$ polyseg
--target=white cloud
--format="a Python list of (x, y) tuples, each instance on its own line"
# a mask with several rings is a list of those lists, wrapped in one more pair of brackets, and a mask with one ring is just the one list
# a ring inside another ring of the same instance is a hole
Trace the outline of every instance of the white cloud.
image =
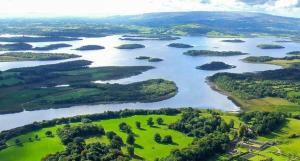
[(19, 16), (104, 16), (115, 15), (134, 14), (152, 12), (186, 11), (194, 11), (198, 10), (205, 11), (246, 11), (265, 12), (275, 14), (290, 16), (300, 16), (300, 9), (296, 7), (299, 6), (300, 0), (224, 0), (0, 0), (0, 17)]

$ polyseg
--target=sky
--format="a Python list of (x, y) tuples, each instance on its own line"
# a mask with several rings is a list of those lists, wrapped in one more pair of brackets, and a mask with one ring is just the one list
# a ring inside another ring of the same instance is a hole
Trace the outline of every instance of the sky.
[(70, 16), (79, 16), (98, 17), (118, 15), (127, 15), (154, 12), (192, 11), (237, 11), (258, 12), (267, 13), (275, 15), (294, 17), (300, 17), (300, 0), (0, 0), (0, 18), (11, 17), (47, 17)]

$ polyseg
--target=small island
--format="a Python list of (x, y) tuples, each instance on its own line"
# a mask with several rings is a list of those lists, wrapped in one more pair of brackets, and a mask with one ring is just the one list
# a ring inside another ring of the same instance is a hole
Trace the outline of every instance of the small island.
[(245, 53), (238, 51), (218, 51), (202, 50), (190, 50), (188, 51), (187, 51), (183, 53), (184, 55), (193, 56), (234, 56), (243, 55), (247, 55), (247, 53)]
[(81, 57), (79, 55), (62, 53), (42, 53), (24, 52), (12, 52), (10, 53), (0, 54), (0, 62), (5, 62), (22, 61), (38, 61), (55, 60), (61, 60), (75, 58)]
[(145, 48), (145, 46), (141, 44), (125, 44), (121, 45), (115, 48), (120, 49), (132, 49)]
[(147, 60), (150, 62), (159, 62), (164, 60), (160, 58), (159, 58), (151, 58)]
[(281, 49), (286, 48), (284, 46), (273, 44), (261, 44), (256, 46), (259, 48), (262, 49)]
[(77, 50), (83, 51), (90, 50), (100, 50), (105, 48), (105, 47), (98, 45), (84, 45), (86, 46), (81, 46), (81, 47), (74, 49)]
[(194, 46), (190, 45), (181, 43), (172, 43), (168, 45), (169, 47), (180, 48), (191, 48)]
[(146, 56), (138, 56), (140, 57), (136, 57), (136, 59), (141, 60), (148, 60), (148, 62), (159, 62), (164, 60), (160, 58), (153, 58)]
[(54, 50), (67, 47), (71, 47), (73, 45), (63, 43), (60, 43), (56, 44), (52, 44), (42, 47), (36, 47), (31, 50), (45, 51), (50, 50)]
[(291, 51), (293, 52), (288, 52), (287, 55), (291, 55), (300, 56), (300, 51)]
[(236, 43), (243, 43), (246, 41), (239, 39), (230, 39), (228, 40), (222, 40), (222, 42)]
[(11, 51), (26, 50), (30, 50), (32, 49), (32, 45), (25, 43), (13, 43), (11, 44), (0, 44), (0, 51)]
[(205, 70), (209, 70), (213, 71), (216, 70), (220, 70), (229, 69), (236, 68), (236, 66), (227, 64), (223, 62), (217, 62), (213, 61), (213, 62), (199, 66), (196, 67), (196, 69)]
[(152, 57), (144, 56), (138, 56), (140, 57), (136, 57), (136, 59), (141, 60), (148, 60)]

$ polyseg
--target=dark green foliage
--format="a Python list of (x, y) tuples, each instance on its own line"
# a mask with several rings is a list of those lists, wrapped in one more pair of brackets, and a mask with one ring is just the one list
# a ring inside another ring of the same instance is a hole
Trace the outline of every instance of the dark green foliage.
[(222, 42), (226, 42), (235, 43), (243, 43), (246, 41), (239, 39), (231, 39), (227, 40), (222, 40)]
[(127, 144), (134, 145), (135, 142), (135, 138), (133, 134), (128, 134), (126, 141)]
[(34, 50), (44, 51), (47, 50), (54, 50), (67, 47), (71, 47), (73, 45), (63, 43), (60, 43), (56, 44), (51, 44), (46, 46), (40, 47), (36, 47), (31, 50)]
[(191, 48), (194, 46), (190, 45), (181, 43), (172, 43), (168, 45), (169, 47), (182, 48)]
[(158, 143), (161, 143), (161, 139), (162, 139), (160, 134), (158, 133), (157, 132), (154, 136), (154, 140)]
[(156, 120), (157, 124), (159, 125), (163, 125), (164, 123), (163, 119), (160, 117), (159, 116)]
[(14, 43), (12, 44), (0, 44), (0, 51), (10, 51), (25, 50), (30, 50), (32, 49), (32, 45), (24, 43)]
[(179, 149), (172, 151), (170, 155), (167, 157), (160, 160), (162, 161), (204, 161), (217, 154), (225, 152), (229, 148), (230, 142), (229, 136), (226, 134), (218, 132), (215, 132), (194, 140), (190, 146), (186, 148), (179, 150)]
[(207, 117), (201, 116), (201, 112), (200, 115), (198, 112), (191, 109), (189, 109), (184, 112), (183, 113), (180, 120), (176, 122), (169, 125), (169, 128), (172, 129), (182, 132), (188, 135), (188, 136), (201, 137), (205, 136), (216, 131), (224, 132), (229, 132), (230, 128), (229, 127), (224, 120), (222, 120), (220, 116), (216, 114), (211, 116), (212, 117)]
[(129, 156), (133, 157), (135, 155), (134, 151), (134, 147), (133, 146), (129, 146), (127, 147), (127, 151), (129, 155)]
[(53, 137), (53, 133), (50, 131), (46, 131), (45, 134), (47, 137)]
[(147, 126), (148, 124), (151, 128), (154, 124), (154, 122), (152, 117), (150, 117), (147, 121)]
[(300, 90), (300, 70), (296, 69), (280, 69), (278, 70), (266, 71), (255, 73), (234, 74), (232, 73), (218, 73), (210, 77), (209, 76), (209, 80), (217, 85), (221, 89), (231, 93), (236, 96), (243, 99), (251, 99), (269, 97), (276, 97), (283, 98), (295, 103), (300, 103), (300, 98), (298, 93)]
[(218, 51), (202, 50), (190, 50), (188, 51), (187, 51), (183, 53), (184, 55), (195, 56), (232, 56), (241, 55), (245, 55), (248, 53), (243, 53), (239, 51)]
[(129, 134), (130, 133), (132, 133), (131, 127), (125, 123), (123, 122), (119, 124), (119, 128), (120, 130)]
[(293, 52), (288, 52), (287, 55), (293, 55), (300, 56), (300, 51), (291, 51)]
[(21, 145), (22, 143), (19, 139), (15, 139), (15, 144), (17, 145)]
[(88, 50), (97, 50), (104, 49), (104, 47), (103, 46), (95, 45), (85, 45), (87, 46), (82, 46), (74, 50), (79, 50), (83, 51)]
[(259, 48), (262, 49), (281, 49), (286, 48), (284, 46), (273, 44), (261, 44), (256, 46)]
[(145, 46), (141, 44), (125, 44), (121, 45), (115, 48), (122, 49), (132, 49), (145, 48)]
[(83, 138), (75, 138), (73, 142), (69, 143), (68, 144), (65, 151), (56, 153), (57, 154), (51, 154), (47, 156), (42, 160), (45, 161), (56, 161), (60, 160), (67, 161), (81, 161), (85, 160), (94, 161), (113, 161), (111, 160), (120, 161), (127, 161), (130, 159), (127, 157), (118, 149), (113, 148), (101, 143), (94, 143), (86, 145)]
[(164, 136), (164, 137), (161, 141), (161, 143), (166, 144), (172, 144), (173, 142), (172, 136), (171, 135), (168, 135)]
[(83, 124), (83, 125), (71, 127), (66, 127), (57, 130), (57, 134), (61, 140), (63, 144), (67, 145), (68, 143), (72, 142), (75, 137), (80, 137), (97, 136), (101, 136), (105, 134), (105, 132), (103, 128), (99, 126), (87, 124)]
[(267, 56), (250, 56), (243, 59), (243, 60), (247, 62), (254, 63), (262, 63), (274, 60), (291, 60), (300, 59), (300, 56), (291, 56), (280, 58), (273, 57)]
[(236, 66), (225, 64), (227, 63), (221, 62), (214, 62), (213, 60), (213, 62), (206, 64), (196, 67), (196, 69), (207, 70), (219, 70), (228, 69), (235, 68)]
[(136, 120), (135, 124), (138, 129), (141, 129), (141, 122), (137, 121)]
[(114, 135), (112, 139), (110, 141), (110, 146), (113, 148), (117, 149), (121, 149), (121, 148), (124, 144), (124, 143), (121, 137), (117, 135)]
[(270, 132), (275, 130), (281, 126), (286, 120), (286, 116), (284, 113), (278, 112), (249, 112), (247, 113), (242, 113), (239, 115), (241, 119), (242, 120), (248, 124), (252, 125), (251, 126), (251, 129), (258, 135), (262, 135), (269, 134)]
[(158, 62), (163, 61), (163, 59), (157, 58), (151, 58), (147, 60), (150, 62)]
[(109, 131), (105, 133), (105, 134), (109, 140), (112, 140), (115, 135), (118, 135), (116, 133), (112, 131)]

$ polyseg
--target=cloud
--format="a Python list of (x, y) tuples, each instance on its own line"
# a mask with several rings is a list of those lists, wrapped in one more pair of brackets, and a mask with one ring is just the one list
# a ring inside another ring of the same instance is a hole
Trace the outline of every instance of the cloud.
[(93, 16), (91, 17), (98, 16), (123, 15), (144, 13), (153, 12), (190, 11), (237, 11), (260, 12), (268, 13), (278, 15), (297, 17), (300, 17), (300, 0), (25, 0), (0, 0), (0, 17), (21, 16)]

